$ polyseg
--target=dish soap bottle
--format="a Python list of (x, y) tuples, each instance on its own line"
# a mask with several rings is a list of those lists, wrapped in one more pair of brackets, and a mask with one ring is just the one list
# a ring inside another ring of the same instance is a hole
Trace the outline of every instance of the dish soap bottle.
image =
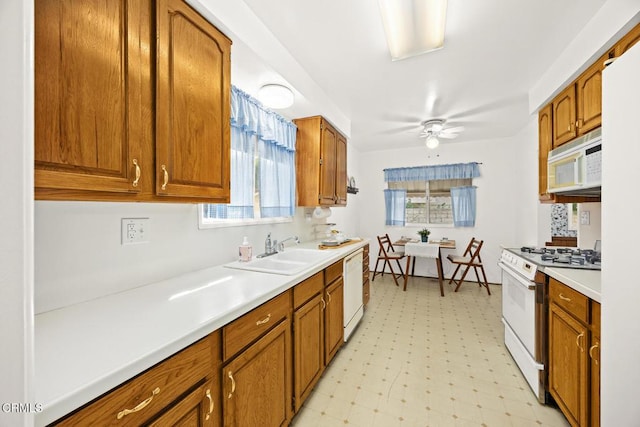
[(250, 243), (248, 242), (248, 238), (245, 236), (242, 243), (239, 247), (239, 261), (243, 262), (247, 262), (251, 260), (252, 258), (252, 247)]

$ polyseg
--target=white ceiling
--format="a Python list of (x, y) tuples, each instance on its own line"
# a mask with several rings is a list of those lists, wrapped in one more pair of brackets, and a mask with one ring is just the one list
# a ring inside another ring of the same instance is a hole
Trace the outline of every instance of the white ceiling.
[[(528, 92), (606, 0), (477, 0), (473, 1), (449, 0), (444, 49), (400, 61), (391, 62), (376, 0), (326, 0), (319, 2), (292, 0), (234, 0), (239, 12), (247, 16), (252, 12), (294, 60), (293, 66), (252, 43), (250, 36), (244, 40), (233, 37), (232, 82), (254, 96), (261, 85), (273, 81), (286, 83), (293, 87), (296, 97), (296, 105), (280, 112), (288, 118), (319, 114), (332, 118), (330, 112), (323, 111), (324, 104), (312, 102), (321, 91), (350, 122), (351, 128), (335, 123), (351, 136), (349, 140), (360, 151), (422, 146), (423, 142), (419, 137), (421, 121), (431, 118), (445, 118), (451, 126), (464, 125), (465, 131), (457, 138), (442, 143), (485, 140), (514, 136), (529, 121)], [(298, 77), (306, 72), (306, 80)], [(208, 0), (201, 0), (206, 7)]]

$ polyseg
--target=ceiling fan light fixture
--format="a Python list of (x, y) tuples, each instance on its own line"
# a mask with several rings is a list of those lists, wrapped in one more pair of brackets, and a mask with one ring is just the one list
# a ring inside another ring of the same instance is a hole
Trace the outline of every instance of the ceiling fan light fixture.
[(439, 141), (436, 136), (432, 135), (429, 135), (426, 139), (425, 143), (427, 148), (432, 149), (434, 149), (438, 147), (439, 145)]
[(446, 18), (447, 0), (379, 0), (379, 7), (381, 12), (385, 34), (390, 52), (393, 61), (400, 60), (432, 51), (443, 47)]
[(261, 87), (258, 92), (258, 98), (266, 107), (274, 109), (282, 109), (290, 107), (294, 101), (294, 95), (291, 89), (281, 84), (266, 84)]

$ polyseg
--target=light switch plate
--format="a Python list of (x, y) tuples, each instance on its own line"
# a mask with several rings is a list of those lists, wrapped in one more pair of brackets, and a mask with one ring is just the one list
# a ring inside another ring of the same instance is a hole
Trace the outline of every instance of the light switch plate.
[(582, 211), (580, 214), (580, 224), (583, 225), (589, 225), (590, 223), (590, 211)]
[(121, 244), (124, 245), (148, 242), (149, 232), (148, 228), (149, 218), (121, 218)]

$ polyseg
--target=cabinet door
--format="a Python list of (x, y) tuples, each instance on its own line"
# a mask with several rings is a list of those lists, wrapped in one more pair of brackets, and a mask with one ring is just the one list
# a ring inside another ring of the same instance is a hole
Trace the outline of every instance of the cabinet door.
[(581, 135), (586, 133), (601, 125), (602, 103), (602, 72), (604, 68), (603, 62), (606, 56), (599, 59), (579, 77), (576, 84), (577, 118), (578, 134)]
[(295, 412), (299, 410), (323, 372), (324, 366), (324, 309), (326, 305), (322, 295), (319, 294), (295, 311), (293, 317), (294, 327), (294, 392)]
[(162, 427), (166, 426), (185, 427), (212, 427), (220, 425), (220, 413), (214, 401), (216, 394), (213, 380), (201, 385), (181, 399), (159, 417), (147, 425), (151, 427)]
[(181, 0), (157, 0), (157, 74), (156, 115), (156, 191), (158, 195), (192, 197), (225, 203), (229, 202), (230, 186), (230, 41), (214, 27)]
[(151, 168), (152, 164), (142, 164), (140, 144), (147, 136), (143, 135), (142, 96), (144, 81), (142, 70), (144, 43), (140, 40), (144, 25), (144, 2), (120, 0), (108, 2), (93, 0), (66, 0), (62, 1), (35, 1), (35, 188), (97, 191), (111, 193), (134, 194), (142, 190), (135, 175), (140, 169)]
[(336, 155), (337, 133), (333, 127), (323, 120), (321, 123), (321, 136), (320, 157), (321, 155), (320, 175), (319, 203), (322, 205), (334, 205), (336, 201)]
[(291, 417), (291, 334), (290, 321), (286, 319), (251, 346), (231, 361), (223, 370), (223, 417), (225, 426), (254, 427), (267, 427), (287, 425)]
[(347, 140), (341, 134), (337, 134), (336, 149), (336, 175), (335, 182), (336, 204), (341, 205), (347, 205), (347, 180), (348, 182), (347, 173)]
[(575, 123), (576, 119), (575, 85), (571, 84), (553, 100), (553, 149), (575, 138), (577, 135)]
[(553, 197), (548, 192), (548, 186), (547, 165), (549, 152), (552, 148), (552, 139), (553, 135), (552, 130), (553, 123), (552, 116), (552, 104), (549, 104), (539, 111), (539, 125), (538, 127), (539, 137), (539, 196), (541, 202), (553, 202)]
[(325, 331), (325, 365), (328, 365), (343, 343), (344, 331), (344, 327), (343, 320), (344, 316), (343, 309), (343, 280), (341, 276), (328, 286), (325, 291), (326, 296)]
[(600, 426), (600, 336), (593, 336), (589, 353), (590, 359), (590, 401), (591, 405), (590, 416), (590, 424), (592, 427), (596, 427)]
[(622, 55), (629, 49), (639, 41), (640, 41), (640, 23), (630, 31), (616, 44), (615, 49), (615, 56), (618, 57)]
[(572, 425), (587, 425), (588, 415), (588, 366), (587, 351), (588, 329), (568, 314), (561, 308), (553, 303), (550, 305), (549, 324), (549, 390), (561, 409)]

